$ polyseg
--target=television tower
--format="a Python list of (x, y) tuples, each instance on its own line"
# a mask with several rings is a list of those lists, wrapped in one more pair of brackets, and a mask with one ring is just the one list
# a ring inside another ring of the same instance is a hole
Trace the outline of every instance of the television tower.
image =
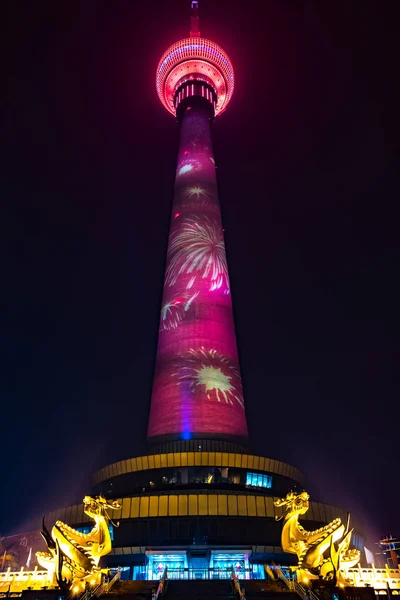
[(210, 127), (212, 120), (226, 109), (234, 90), (234, 73), (230, 59), (219, 45), (200, 36), (197, 0), (191, 3), (191, 25), (190, 36), (171, 45), (162, 56), (157, 68), (156, 85), (159, 98), (167, 110), (177, 117), (181, 130), (167, 257), (157, 353), (147, 440), (152, 444), (177, 440), (200, 439), (224, 440), (242, 442), (247, 440), (247, 428), (235, 332), (229, 279), (219, 201)]

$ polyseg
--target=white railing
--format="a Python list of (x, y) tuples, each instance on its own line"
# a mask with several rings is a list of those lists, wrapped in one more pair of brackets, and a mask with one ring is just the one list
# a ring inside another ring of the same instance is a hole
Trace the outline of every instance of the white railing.
[(99, 598), (100, 596), (109, 592), (114, 584), (120, 579), (121, 575), (121, 571), (119, 569), (116, 574), (114, 576), (109, 582), (105, 582), (101, 584), (94, 590), (90, 596), (90, 598), (94, 597)]
[(163, 575), (160, 579), (154, 599), (155, 600), (157, 600), (162, 596), (166, 589), (166, 587), (168, 583), (168, 569), (166, 566), (163, 573)]
[(354, 586), (363, 587), (367, 585), (374, 588), (376, 590), (387, 589), (387, 585), (392, 589), (400, 590), (400, 569), (391, 569), (386, 566), (385, 568), (377, 568), (372, 565), (368, 568), (359, 567), (347, 570), (347, 575)]
[(21, 591), (29, 588), (37, 590), (43, 588), (56, 588), (55, 582), (48, 579), (48, 570), (38, 570), (37, 566), (33, 571), (25, 571), (23, 567), (18, 571), (13, 571), (9, 568), (4, 572), (0, 572), (0, 593), (8, 592), (13, 593), (18, 593)]
[(241, 588), (238, 577), (232, 568), (231, 576), (231, 580), (234, 588), (234, 590), (237, 596), (238, 600), (246, 600), (244, 589)]

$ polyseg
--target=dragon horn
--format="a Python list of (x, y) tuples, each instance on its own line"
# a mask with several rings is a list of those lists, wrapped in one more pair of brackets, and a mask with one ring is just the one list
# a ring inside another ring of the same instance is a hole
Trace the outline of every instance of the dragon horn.
[(350, 512), (347, 512), (347, 521), (344, 535), (346, 536), (349, 530), (350, 524)]
[(282, 498), (275, 501), (274, 500), (274, 505), (278, 507), (282, 506), (288, 503), (287, 499)]
[(45, 517), (43, 517), (42, 522), (42, 531), (40, 532), (46, 544), (49, 549), (53, 550), (57, 549), (54, 541), (51, 536), (51, 535), (46, 526), (45, 521)]

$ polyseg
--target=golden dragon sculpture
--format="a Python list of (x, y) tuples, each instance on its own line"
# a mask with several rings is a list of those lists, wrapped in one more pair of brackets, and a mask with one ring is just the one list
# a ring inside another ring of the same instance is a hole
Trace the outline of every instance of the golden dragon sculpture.
[(309, 494), (304, 491), (299, 494), (290, 491), (286, 497), (275, 501), (275, 507), (285, 507), (286, 512), (283, 516), (284, 520), (281, 537), (282, 548), (284, 552), (292, 553), (298, 556), (298, 567), (301, 579), (310, 578), (320, 578), (335, 585), (339, 583), (348, 584), (346, 574), (347, 570), (355, 566), (360, 561), (360, 551), (350, 546), (353, 529), (349, 530), (349, 517), (346, 528), (339, 517), (316, 531), (307, 531), (298, 523), (299, 516), (305, 514), (309, 508)]
[(111, 538), (108, 524), (111, 519), (108, 514), (108, 509), (119, 509), (120, 505), (115, 501), (110, 503), (102, 496), (91, 497), (86, 495), (83, 501), (85, 514), (95, 521), (95, 525), (90, 532), (86, 534), (82, 533), (60, 521), (56, 522), (50, 534), (46, 527), (43, 518), (43, 528), (42, 535), (48, 547), (48, 552), (36, 552), (38, 562), (42, 567), (48, 570), (50, 581), (56, 581), (61, 588), (74, 588), (78, 585), (80, 590), (87, 582), (93, 585), (98, 585), (101, 581), (102, 575), (105, 571), (100, 568), (99, 564), (101, 557), (109, 553), (112, 549)]

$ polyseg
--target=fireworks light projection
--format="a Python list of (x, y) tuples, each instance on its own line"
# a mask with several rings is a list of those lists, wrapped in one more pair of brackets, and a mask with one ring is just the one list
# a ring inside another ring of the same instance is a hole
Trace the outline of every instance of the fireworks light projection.
[(184, 294), (179, 297), (174, 298), (163, 303), (161, 310), (160, 327), (160, 331), (167, 331), (176, 328), (183, 319), (185, 315), (190, 309), (195, 298), (198, 296), (199, 292), (195, 292), (193, 295), (189, 296), (189, 294)]
[(222, 227), (220, 223), (210, 220), (205, 215), (201, 221), (193, 217), (188, 218), (177, 231), (173, 232), (171, 236), (167, 259), (166, 282), (169, 286), (173, 286), (177, 281), (180, 274), (191, 275), (186, 288), (191, 289), (196, 282), (196, 278), (200, 277), (208, 282), (210, 291), (221, 288), (224, 283), (224, 291), (229, 292), (229, 281)]
[(194, 166), (194, 165), (189, 162), (187, 162), (187, 163), (179, 167), (179, 168), (177, 172), (177, 176), (181, 176), (193, 170)]
[(181, 123), (181, 138), (176, 175), (160, 324), (148, 433), (150, 439), (169, 436), (177, 439), (212, 433), (214, 438), (230, 436), (247, 438), (247, 429), (231, 302), (230, 287), (211, 138), (209, 113), (201, 107), (195, 107), (185, 113)]
[(184, 189), (184, 196), (185, 196), (191, 199), (194, 198), (198, 200), (204, 198), (208, 198), (208, 194), (207, 190), (199, 185), (194, 185), (196, 186), (190, 186)]
[(190, 349), (189, 354), (184, 361), (173, 375), (178, 379), (178, 385), (188, 383), (191, 390), (198, 388), (202, 388), (206, 394), (209, 400), (225, 401), (225, 403), (233, 405), (235, 401), (244, 409), (242, 390), (240, 375), (238, 368), (230, 363), (226, 358), (215, 350), (206, 350), (203, 346), (198, 350)]

